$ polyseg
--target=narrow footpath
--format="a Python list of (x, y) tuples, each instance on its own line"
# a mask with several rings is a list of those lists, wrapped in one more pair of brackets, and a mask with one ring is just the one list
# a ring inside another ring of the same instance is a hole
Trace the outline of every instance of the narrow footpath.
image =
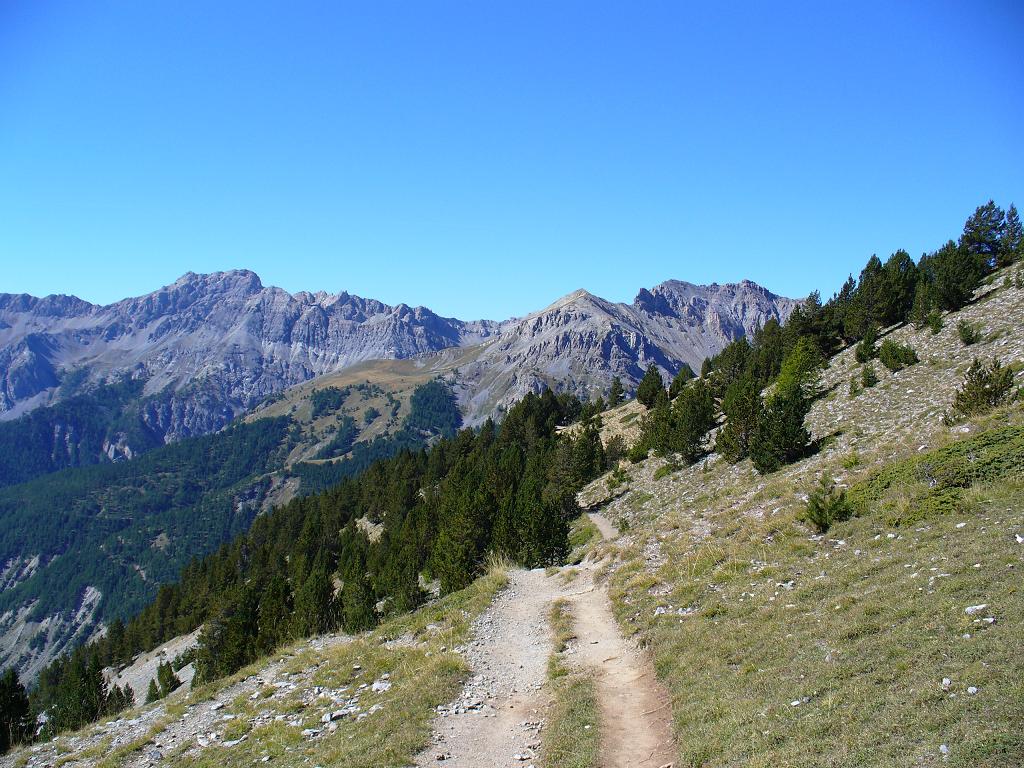
[[(542, 570), (512, 570), (509, 585), (474, 624), (473, 639), (465, 651), (472, 673), (460, 697), (436, 715), (431, 746), (417, 758), (419, 767), (487, 768), (543, 766), (540, 733), (550, 696), (546, 686), (546, 668), (553, 646), (548, 618), (552, 601), (564, 597), (572, 607), (578, 644), (570, 662), (594, 674), (601, 712), (601, 755), (599, 768), (662, 768), (673, 765), (676, 756), (672, 738), (670, 700), (658, 681), (648, 658), (620, 634), (605, 587), (593, 584), (597, 563), (584, 561), (578, 577), (566, 585), (559, 572), (549, 576)], [(618, 536), (614, 526), (600, 514), (589, 515), (606, 540)]]

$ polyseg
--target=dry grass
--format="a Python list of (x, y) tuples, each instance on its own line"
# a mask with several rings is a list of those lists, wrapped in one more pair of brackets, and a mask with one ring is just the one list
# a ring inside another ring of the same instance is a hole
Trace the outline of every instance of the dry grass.
[(564, 599), (553, 603), (549, 618), (554, 636), (554, 651), (549, 662), (548, 674), (554, 698), (548, 713), (544, 737), (545, 765), (549, 768), (596, 768), (600, 756), (600, 717), (595, 681), (590, 674), (572, 667), (564, 654), (575, 637), (574, 621), (569, 604)]
[[(956, 506), (917, 513), (912, 525), (890, 528), (889, 498), (861, 503), (861, 515), (835, 526), (827, 537), (811, 536), (792, 507), (769, 519), (731, 524), (723, 519), (699, 542), (681, 533), (671, 536), (647, 534), (612, 578), (617, 617), (652, 645), (658, 672), (672, 693), (681, 764), (691, 766), (1019, 766), (1024, 747), (1024, 598), (1020, 583), (1024, 552), (1013, 536), (1024, 533), (1024, 481), (1011, 460), (1000, 465), (1008, 469), (961, 491)], [(651, 537), (659, 541), (663, 564), (655, 570), (644, 566)], [(985, 603), (991, 606), (979, 616), (966, 616), (965, 607)], [(974, 438), (980, 449), (963, 451), (978, 456), (987, 435)], [(910, 467), (929, 458), (927, 454), (903, 462)], [(941, 687), (944, 676), (953, 682), (947, 692)]]

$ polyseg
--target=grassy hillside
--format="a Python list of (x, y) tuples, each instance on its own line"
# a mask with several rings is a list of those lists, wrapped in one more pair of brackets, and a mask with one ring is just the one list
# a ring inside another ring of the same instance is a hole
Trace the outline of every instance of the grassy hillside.
[[(886, 766), (907, 765), (1018, 766), (1024, 753), (1024, 596), (1020, 589), (1024, 549), (1016, 537), (1024, 535), (1024, 406), (1018, 402), (982, 418), (947, 426), (942, 420), (971, 358), (997, 356), (1019, 368), (1024, 362), (1024, 338), (1018, 324), (1024, 313), (1024, 291), (1000, 283), (957, 315), (946, 316), (940, 333), (903, 326), (890, 335), (915, 347), (922, 362), (893, 375), (878, 365), (880, 383), (854, 395), (847, 382), (859, 368), (850, 349), (834, 358), (824, 375), (825, 393), (807, 418), (821, 447), (815, 455), (766, 477), (754, 472), (747, 461), (732, 465), (713, 455), (693, 467), (675, 470), (657, 457), (628, 468), (628, 480), (609, 492), (609, 477), (594, 482), (581, 497), (592, 504), (610, 498), (604, 511), (629, 533), (621, 546), (605, 546), (616, 559), (609, 572), (619, 621), (653, 650), (658, 671), (671, 690), (682, 766)], [(855, 515), (821, 535), (802, 521), (807, 497), (823, 475), (846, 489)], [(965, 347), (955, 327), (961, 319), (977, 324), (983, 340)]]
[[(464, 361), (465, 356), (474, 354), (472, 350), (450, 350), (439, 354), (410, 359), (367, 361), (288, 389), (269, 399), (245, 417), (245, 421), (287, 415), (299, 426), (300, 438), (287, 459), (288, 466), (303, 461), (316, 463), (349, 456), (350, 451), (325, 451), (348, 417), (354, 422), (355, 434), (352, 442), (368, 442), (377, 437), (395, 433), (410, 410), (410, 398), (417, 387), (449, 372)], [(315, 404), (318, 394), (337, 394), (337, 400), (319, 408)]]
[(496, 569), (467, 588), (416, 612), (392, 620), (359, 637), (325, 636), (290, 646), (232, 676), (188, 691), (182, 688), (166, 700), (139, 709), (128, 719), (104, 722), (0, 758), (1, 766), (95, 766), (111, 768), (162, 762), (180, 766), (231, 768), (266, 763), (277, 766), (337, 765), (366, 768), (411, 765), (415, 754), (428, 744), (431, 719), (437, 706), (448, 702), (456, 693), (468, 670), (459, 648), (467, 642), (472, 620), (485, 609), (506, 579)]

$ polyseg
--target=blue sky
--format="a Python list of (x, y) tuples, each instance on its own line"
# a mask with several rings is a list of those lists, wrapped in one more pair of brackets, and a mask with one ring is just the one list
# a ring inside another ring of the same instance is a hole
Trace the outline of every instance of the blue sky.
[(784, 295), (803, 296), (816, 287), (828, 295), (872, 254), (906, 248), (915, 257), (955, 235), (974, 206), (990, 198), (1024, 205), (1024, 2), (837, 3), (541, 2), (192, 2), (63, 2), (0, 2), (0, 292), (74, 293), (98, 303), (147, 292), (187, 272), (246, 267), (287, 290), (344, 290), (394, 303), (424, 304), (447, 316), (501, 318), (533, 310), (581, 286), (610, 299), (630, 301), (638, 288), (672, 278), (701, 282), (753, 279)]

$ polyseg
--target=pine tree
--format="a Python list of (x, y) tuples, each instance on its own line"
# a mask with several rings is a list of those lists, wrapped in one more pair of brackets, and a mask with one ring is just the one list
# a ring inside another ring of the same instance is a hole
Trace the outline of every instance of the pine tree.
[(161, 697), (160, 689), (155, 678), (151, 678), (147, 691), (146, 704), (157, 702)]
[(877, 330), (874, 324), (868, 326), (863, 337), (855, 349), (855, 358), (857, 362), (863, 364), (868, 362), (877, 356)]
[(684, 461), (692, 464), (704, 453), (706, 436), (715, 422), (715, 405), (709, 384), (703, 380), (698, 380), (682, 390), (672, 405), (668, 437), (668, 451), (681, 455)]
[(55, 731), (75, 729), (93, 721), (98, 718), (104, 709), (105, 697), (105, 685), (99, 660), (95, 654), (86, 655), (85, 649), (80, 649), (73, 654), (68, 662), (54, 702), (50, 710), (51, 718), (48, 724), (51, 729)]
[(604, 470), (605, 458), (599, 431), (595, 423), (591, 422), (586, 425), (581, 433), (572, 443), (572, 472), (573, 487), (580, 488), (592, 479), (596, 477)]
[(918, 269), (908, 253), (901, 249), (892, 254), (883, 266), (882, 277), (882, 289), (879, 303), (880, 323), (883, 327), (906, 321), (912, 306), (919, 277)]
[(358, 550), (343, 573), (343, 583), (341, 595), (342, 611), (342, 624), (346, 632), (353, 633), (371, 629), (376, 623), (374, 594), (367, 576), (366, 560), (361, 550)]
[(1024, 257), (1024, 231), (1015, 205), (1011, 204), (1006, 214), (1004, 227), (1000, 239), (997, 260), (997, 266), (1002, 267), (1009, 266)]
[(990, 268), (995, 265), (999, 256), (1004, 227), (1004, 212), (995, 204), (993, 200), (989, 200), (986, 204), (978, 207), (965, 224), (959, 245), (967, 254), (979, 258), (983, 264)]
[(673, 400), (677, 397), (689, 381), (693, 380), (695, 376), (692, 370), (688, 364), (683, 363), (671, 383), (669, 390), (669, 398)]
[(621, 404), (624, 394), (624, 392), (621, 380), (617, 375), (612, 380), (608, 400), (608, 404), (609, 408), (613, 408)]
[(107, 716), (113, 715), (134, 706), (134, 693), (130, 686), (126, 683), (123, 688), (117, 685), (112, 685), (108, 692), (104, 708), (103, 714)]
[(976, 357), (969, 368), (962, 384), (955, 394), (953, 405), (953, 412), (959, 416), (967, 416), (985, 412), (1010, 399), (1014, 376), (1013, 370), (1002, 365), (998, 359), (994, 358), (990, 366), (985, 365)]
[(714, 449), (730, 462), (737, 462), (749, 454), (751, 439), (763, 406), (760, 385), (750, 376), (745, 376), (732, 383), (727, 390), (721, 406), (726, 419), (724, 427), (719, 431)]
[(304, 637), (323, 633), (335, 627), (334, 586), (325, 566), (321, 562), (316, 565), (305, 582), (295, 594), (295, 607), (293, 617), (293, 634), (297, 637)]
[(656, 397), (653, 405), (644, 417), (641, 424), (641, 434), (637, 443), (631, 451), (631, 455), (637, 457), (636, 460), (641, 460), (646, 457), (648, 451), (652, 449), (663, 455), (670, 451), (671, 405), (666, 392), (662, 389)]
[(181, 685), (180, 679), (176, 676), (170, 662), (164, 662), (158, 665), (157, 674), (157, 681), (159, 685), (160, 693), (161, 698), (166, 697)]
[(804, 456), (810, 443), (810, 436), (804, 425), (804, 418), (809, 410), (810, 402), (796, 383), (790, 383), (785, 386), (777, 386), (761, 412), (750, 440), (750, 456), (755, 468), (762, 474), (767, 474)]
[(280, 573), (285, 569), (282, 561), (263, 590), (259, 600), (258, 619), (258, 644), (260, 653), (265, 654), (271, 652), (290, 637), (292, 618), (292, 594), (285, 579)]
[(0, 677), (0, 755), (4, 754), (13, 746), (24, 740), (29, 735), (30, 721), (30, 712), (29, 701), (24, 688), (19, 681), (14, 670), (9, 668)]
[(959, 309), (969, 302), (987, 271), (985, 257), (958, 246), (950, 241), (936, 252), (922, 260), (923, 264), (929, 275), (935, 302), (939, 308), (952, 311)]
[(488, 501), (483, 491), (483, 484), (478, 471), (468, 457), (457, 462), (441, 489), (441, 497), (438, 512), (438, 531), (432, 555), (432, 569), (440, 582), (442, 593), (446, 594), (467, 587), (478, 573), (482, 564), (488, 528)]
[(650, 409), (654, 407), (659, 393), (665, 391), (664, 383), (660, 373), (656, 364), (651, 363), (647, 369), (644, 376), (638, 386), (637, 391), (637, 400), (647, 408)]
[(778, 388), (786, 388), (793, 385), (802, 392), (805, 398), (815, 398), (819, 392), (820, 373), (825, 363), (825, 359), (815, 341), (810, 337), (802, 337), (784, 358), (777, 381)]
[(931, 286), (927, 279), (921, 278), (917, 283), (915, 290), (913, 302), (908, 319), (915, 329), (920, 330), (926, 326), (930, 315), (933, 309), (932, 292)]

